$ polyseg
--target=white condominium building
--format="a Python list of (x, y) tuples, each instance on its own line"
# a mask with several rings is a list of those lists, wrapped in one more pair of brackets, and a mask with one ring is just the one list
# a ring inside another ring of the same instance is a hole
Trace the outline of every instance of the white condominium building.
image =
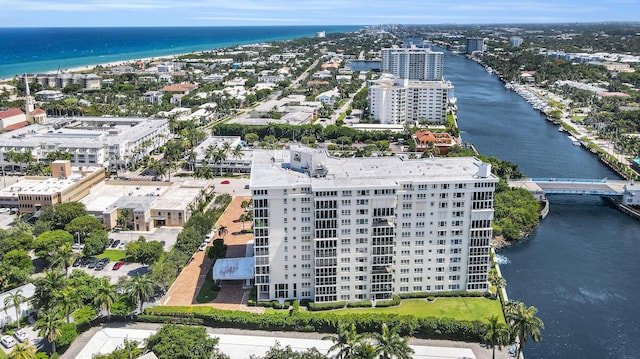
[(409, 48), (386, 48), (381, 50), (381, 57), (382, 71), (388, 72), (393, 74), (399, 78), (414, 80), (439, 81), (443, 79), (443, 74), (444, 54), (441, 52), (434, 52), (427, 48), (407, 47)]
[(288, 151), (255, 150), (250, 183), (254, 209), (255, 283), (259, 300), (309, 299), (317, 302), (354, 301), (391, 298), (393, 294), (417, 292), (460, 291), (486, 291), (493, 215), (493, 195), (498, 178), (491, 174), (491, 166), (473, 157), (420, 159), (412, 160), (396, 157), (366, 158), (332, 158), (322, 150), (295, 147)]
[(447, 111), (450, 97), (453, 97), (453, 86), (450, 82), (438, 81), (411, 81), (400, 79), (382, 78), (384, 79), (369, 81), (369, 109), (374, 121), (387, 124), (417, 123), (442, 123), (446, 122)]
[(69, 153), (72, 166), (125, 166), (130, 163), (141, 160), (153, 151), (167, 142), (171, 136), (167, 119), (159, 119), (111, 117), (79, 117), (56, 119), (49, 121), (47, 125), (30, 125), (11, 132), (0, 134), (0, 165), (9, 166), (27, 165), (9, 161), (11, 152), (22, 153), (30, 152), (36, 161), (42, 161), (46, 159), (48, 154), (54, 152)]

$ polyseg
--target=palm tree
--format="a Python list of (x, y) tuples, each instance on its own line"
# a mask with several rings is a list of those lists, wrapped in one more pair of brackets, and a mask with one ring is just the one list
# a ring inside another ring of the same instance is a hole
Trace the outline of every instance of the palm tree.
[(484, 338), (492, 349), (492, 358), (495, 359), (495, 347), (497, 346), (501, 350), (503, 346), (509, 344), (510, 335), (509, 331), (505, 324), (499, 322), (498, 316), (494, 315), (489, 318), (489, 324), (487, 328), (487, 332), (485, 333)]
[(499, 293), (502, 288), (506, 287), (507, 284), (505, 279), (499, 275), (496, 269), (492, 268), (489, 272), (488, 279), (488, 281), (490, 285), (496, 288), (495, 298), (499, 297)]
[(368, 342), (364, 341), (359, 343), (354, 346), (352, 354), (349, 358), (360, 359), (377, 359), (380, 352), (378, 348), (374, 345)]
[(72, 287), (68, 286), (55, 293), (53, 299), (54, 308), (58, 308), (66, 317), (68, 323), (70, 323), (70, 314), (81, 306), (82, 302), (82, 298), (78, 294), (76, 289)]
[(69, 244), (63, 244), (55, 253), (52, 259), (52, 267), (62, 269), (64, 269), (65, 273), (65, 278), (68, 278), (68, 269), (73, 263), (77, 255), (73, 250)]
[(377, 349), (383, 359), (389, 359), (393, 358), (404, 359), (411, 359), (413, 351), (408, 344), (408, 338), (400, 336), (397, 332), (395, 328), (389, 328), (386, 323), (382, 323), (382, 333), (376, 333), (373, 337), (377, 343)]
[(4, 308), (5, 314), (9, 308), (9, 307), (13, 306), (15, 311), (18, 329), (19, 327), (20, 329), (21, 311), (20, 305), (28, 300), (23, 294), (22, 288), (17, 290), (9, 293), (7, 297), (4, 298)]
[(63, 323), (63, 319), (61, 311), (40, 310), (38, 315), (39, 319), (35, 323), (34, 329), (38, 330), (38, 335), (45, 338), (49, 342), (52, 347), (52, 355), (55, 351), (55, 340), (61, 335), (61, 331), (60, 327)]
[(250, 207), (250, 202), (247, 200), (243, 201), (242, 201), (241, 205), (241, 209), (242, 207), (246, 213), (247, 212), (249, 207)]
[(122, 208), (118, 216), (116, 221), (117, 225), (123, 228), (128, 228), (128, 223), (130, 220), (133, 213), (132, 209), (130, 208)]
[(107, 278), (101, 278), (99, 285), (96, 289), (94, 300), (95, 305), (102, 310), (106, 310), (108, 315), (108, 319), (110, 322), (111, 310), (111, 306), (116, 302), (117, 298), (117, 294), (115, 290)]
[(241, 222), (242, 226), (242, 231), (244, 231), (245, 227), (245, 222), (249, 221), (248, 220), (248, 217), (246, 213), (242, 213), (239, 217), (238, 221), (239, 220)]
[(505, 308), (506, 316), (510, 322), (512, 330), (518, 336), (519, 342), (516, 358), (520, 358), (520, 354), (530, 335), (535, 342), (541, 340), (541, 334), (540, 330), (544, 328), (544, 324), (540, 318), (536, 317), (537, 310), (535, 307), (531, 306), (527, 308), (525, 304), (521, 302), (515, 302)]
[(139, 309), (141, 313), (142, 311), (144, 302), (149, 299), (150, 299), (153, 294), (156, 285), (152, 278), (148, 275), (141, 275), (143, 276), (133, 277), (125, 283), (125, 293), (134, 303), (139, 304)]
[(231, 155), (234, 159), (238, 160), (245, 156), (242, 148), (242, 146), (238, 145), (232, 150)]
[(338, 334), (325, 336), (320, 339), (325, 340), (329, 340), (334, 344), (329, 348), (328, 353), (336, 351), (335, 359), (347, 359), (353, 356), (355, 347), (362, 342), (362, 336), (357, 333), (354, 323), (350, 325), (343, 322), (338, 324), (337, 333)]
[(29, 344), (28, 342), (23, 342), (25, 343), (20, 343), (16, 345), (12, 351), (8, 356), (9, 359), (35, 359), (37, 350), (34, 346)]
[(218, 228), (217, 234), (223, 239), (224, 242), (224, 237), (228, 234), (228, 230), (226, 226), (222, 225)]

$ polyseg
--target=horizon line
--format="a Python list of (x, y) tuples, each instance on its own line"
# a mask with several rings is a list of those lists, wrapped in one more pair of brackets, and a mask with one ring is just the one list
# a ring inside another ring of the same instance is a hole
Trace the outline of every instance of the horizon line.
[(480, 22), (458, 23), (454, 22), (432, 23), (398, 23), (394, 22), (374, 24), (310, 24), (302, 25), (280, 24), (242, 25), (144, 25), (138, 26), (134, 25), (118, 26), (120, 25), (108, 26), (85, 26), (81, 25), (49, 26), (4, 26), (0, 25), (0, 29), (42, 29), (75, 28), (212, 28), (235, 27), (305, 27), (326, 26), (337, 27), (341, 26), (360, 27), (394, 25), (409, 26), (441, 26), (448, 25), (465, 26), (518, 25), (565, 25), (588, 24), (640, 24), (640, 20), (598, 20), (596, 21), (575, 21), (569, 22), (565, 21), (549, 22), (492, 22), (484, 23)]

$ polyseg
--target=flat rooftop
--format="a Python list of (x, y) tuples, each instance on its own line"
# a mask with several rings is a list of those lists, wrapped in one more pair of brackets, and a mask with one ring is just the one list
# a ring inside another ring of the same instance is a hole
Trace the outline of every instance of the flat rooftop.
[(161, 119), (133, 118), (99, 117), (89, 117), (85, 118), (76, 118), (54, 121), (47, 125), (34, 124), (6, 133), (0, 134), (0, 145), (7, 147), (24, 147), (56, 144), (64, 148), (93, 148), (100, 149), (107, 145), (113, 145), (128, 141), (135, 142), (156, 131), (167, 124), (169, 120)]
[(91, 188), (90, 193), (79, 201), (84, 204), (90, 213), (101, 213), (116, 202), (122, 197), (140, 197), (153, 200), (159, 195), (163, 194), (171, 187), (160, 181), (157, 185), (144, 185), (133, 182), (109, 181), (104, 181)]
[[(266, 188), (307, 184), (312, 185), (316, 188), (355, 187), (368, 187), (393, 186), (403, 179), (437, 182), (470, 182), (478, 180), (479, 165), (483, 162), (475, 157), (430, 158), (410, 159), (406, 156), (340, 158), (328, 156), (324, 150), (301, 147), (294, 147), (290, 150), (275, 151), (255, 150), (250, 183), (252, 189)], [(287, 168), (291, 161), (290, 154), (295, 151), (300, 151), (310, 153), (314, 156), (314, 163), (322, 164), (327, 169), (327, 175), (318, 178)], [(498, 178), (492, 174), (490, 178), (497, 182)]]

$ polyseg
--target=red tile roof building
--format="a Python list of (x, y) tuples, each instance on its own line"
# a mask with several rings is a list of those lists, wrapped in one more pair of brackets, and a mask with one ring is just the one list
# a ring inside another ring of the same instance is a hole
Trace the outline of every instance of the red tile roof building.
[(0, 112), (0, 131), (8, 131), (22, 127), (27, 126), (27, 117), (23, 111), (17, 108), (11, 108)]
[(446, 155), (448, 152), (450, 147), (459, 143), (448, 133), (434, 133), (430, 131), (425, 130), (421, 130), (416, 132), (412, 137), (415, 142), (417, 151), (422, 152), (429, 150), (432, 142), (438, 150), (440, 155)]

